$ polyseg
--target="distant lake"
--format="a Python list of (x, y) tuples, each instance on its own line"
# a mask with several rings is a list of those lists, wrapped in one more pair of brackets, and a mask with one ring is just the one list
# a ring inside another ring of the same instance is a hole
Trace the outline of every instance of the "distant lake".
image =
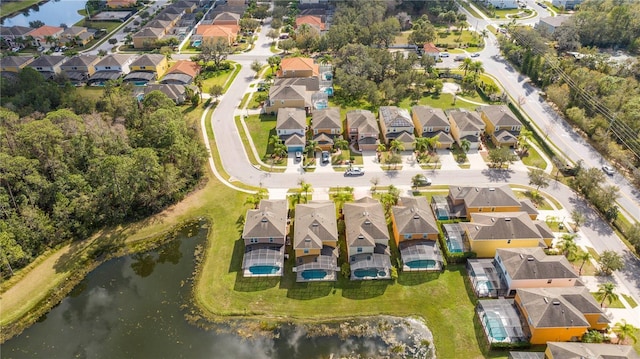
[(14, 17), (4, 18), (1, 23), (3, 27), (17, 26), (29, 26), (30, 21), (39, 20), (50, 26), (58, 26), (63, 23), (70, 27), (84, 18), (78, 14), (78, 10), (84, 9), (86, 1), (80, 0), (52, 0), (40, 5), (35, 5), (29, 8), (25, 9)]
[[(373, 357), (399, 357), (389, 351), (399, 343), (406, 345), (406, 352), (409, 357), (434, 358), (433, 348), (427, 348), (433, 341), (431, 334), (421, 321), (405, 318), (379, 317), (326, 324), (320, 328), (284, 324), (271, 331), (252, 331), (253, 321), (239, 322), (234, 328), (224, 323), (212, 324), (208, 331), (190, 324), (184, 317), (189, 313), (192, 283), (189, 279), (194, 271), (196, 246), (205, 244), (207, 229), (203, 222), (182, 229), (175, 239), (154, 250), (109, 260), (87, 275), (63, 301), (21, 334), (2, 344), (2, 359), (114, 358), (257, 359), (309, 359), (350, 356)], [(252, 335), (245, 337), (238, 335), (239, 329)], [(345, 328), (351, 330), (346, 334), (342, 332)]]

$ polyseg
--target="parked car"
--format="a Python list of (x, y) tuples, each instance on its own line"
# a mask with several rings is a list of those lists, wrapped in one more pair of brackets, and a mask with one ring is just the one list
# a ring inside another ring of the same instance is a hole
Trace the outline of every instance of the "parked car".
[(432, 182), (430, 178), (423, 175), (416, 175), (413, 179), (412, 177), (412, 182), (413, 186), (418, 187), (431, 186)]
[(604, 165), (603, 164), (602, 169), (607, 175), (613, 176), (615, 172), (615, 170), (610, 166)]
[(299, 161), (302, 159), (302, 152), (300, 151), (296, 151), (295, 154), (295, 158), (298, 162)]
[(361, 168), (357, 167), (353, 167), (348, 169), (347, 169), (344, 174), (344, 176), (359, 176), (364, 175), (364, 170)]
[(478, 53), (472, 53), (470, 56), (470, 57), (475, 58), (475, 57), (479, 57), (481, 55)]
[(442, 52), (439, 54), (441, 58), (447, 58), (449, 57), (449, 53), (447, 52)]
[(330, 155), (328, 151), (322, 151), (321, 156), (321, 160), (323, 164), (331, 162), (330, 161)]

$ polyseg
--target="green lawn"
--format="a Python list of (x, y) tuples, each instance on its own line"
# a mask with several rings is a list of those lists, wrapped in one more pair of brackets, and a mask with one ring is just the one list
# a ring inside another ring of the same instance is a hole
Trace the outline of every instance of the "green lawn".
[(3, 17), (11, 15), (27, 8), (36, 4), (42, 0), (22, 0), (20, 1), (3, 1), (0, 5), (0, 13)]
[[(618, 299), (617, 298), (614, 302), (613, 300), (611, 303), (609, 298), (607, 298), (604, 303), (604, 306), (608, 308), (625, 308), (625, 307), (622, 302)], [(602, 301), (602, 297), (596, 292), (592, 292), (593, 297), (600, 303)]]
[(536, 149), (532, 147), (529, 147), (528, 151), (528, 155), (521, 157), (522, 162), (526, 165), (529, 166), (537, 167), (544, 170), (547, 166), (547, 164)]
[(209, 75), (206, 73), (204, 73), (204, 77), (210, 76), (203, 81), (202, 88), (205, 93), (209, 93), (210, 89), (213, 85), (217, 85), (224, 86), (227, 80), (232, 73), (234, 73), (234, 67), (230, 68), (232, 69), (216, 72), (218, 73), (212, 73)]
[(633, 297), (623, 293), (621, 293), (621, 294), (627, 302), (631, 307), (632, 308), (634, 308), (638, 306), (638, 305)]
[(411, 30), (407, 30), (402, 32), (398, 35), (395, 38), (394, 43), (397, 44), (408, 44), (408, 38), (412, 31)]
[(416, 103), (410, 99), (406, 99), (401, 102), (398, 106), (402, 108), (409, 109), (413, 106), (417, 104), (422, 105), (427, 105), (436, 108), (446, 109), (461, 108), (472, 110), (475, 110), (478, 106), (477, 104), (473, 104), (459, 99), (454, 103), (453, 94), (443, 93), (439, 95), (434, 95), (434, 94), (423, 97)]
[[(250, 133), (251, 138), (258, 153), (265, 162), (271, 159), (271, 155), (272, 147), (269, 143), (269, 138), (273, 135), (275, 135), (276, 116), (268, 115), (251, 115), (244, 120)], [(287, 163), (285, 158), (284, 161), (277, 162), (276, 165)]]
[(467, 1), (460, 1), (458, 4), (462, 5), (472, 16), (476, 18), (481, 19), (482, 17), (478, 12), (473, 9)]

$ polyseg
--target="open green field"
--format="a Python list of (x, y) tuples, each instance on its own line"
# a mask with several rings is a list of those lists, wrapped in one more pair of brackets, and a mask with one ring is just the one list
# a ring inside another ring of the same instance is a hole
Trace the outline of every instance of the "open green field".
[(437, 108), (445, 109), (462, 108), (471, 110), (475, 110), (479, 105), (471, 103), (458, 99), (454, 102), (454, 98), (452, 94), (447, 93), (443, 93), (439, 95), (431, 94), (433, 95), (424, 96), (416, 103), (410, 99), (406, 99), (401, 102), (398, 106), (402, 108), (410, 109), (413, 105), (425, 105)]
[(4, 1), (0, 3), (0, 13), (2, 18), (7, 17), (15, 13), (25, 9), (39, 3), (43, 0), (22, 0), (13, 2)]
[(213, 85), (217, 85), (224, 86), (231, 75), (235, 73), (235, 66), (230, 69), (221, 71), (216, 72), (218, 73), (211, 74), (208, 78), (206, 73), (204, 74), (205, 78), (202, 83), (202, 88), (204, 93), (209, 93), (210, 89)]

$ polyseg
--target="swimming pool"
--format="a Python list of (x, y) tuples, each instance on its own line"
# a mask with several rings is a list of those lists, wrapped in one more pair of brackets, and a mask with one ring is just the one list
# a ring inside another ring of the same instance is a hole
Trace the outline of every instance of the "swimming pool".
[(421, 269), (432, 269), (436, 268), (436, 262), (433, 260), (415, 260), (413, 261), (407, 262), (406, 264), (409, 268), (416, 269), (416, 268)]
[(484, 280), (486, 281), (479, 281), (476, 286), (477, 290), (479, 296), (485, 296), (489, 295), (494, 288), (493, 287), (492, 282)]
[(484, 315), (483, 320), (484, 325), (489, 336), (496, 341), (502, 341), (507, 339), (507, 334), (506, 330), (503, 325), (502, 321), (498, 314), (490, 312), (486, 312)]
[(192, 47), (196, 47), (197, 48), (201, 46), (202, 41), (200, 40), (195, 40), (194, 42), (193, 40)]
[(253, 266), (249, 268), (249, 270), (252, 274), (261, 275), (272, 274), (276, 274), (279, 272), (280, 268), (279, 266), (267, 265), (262, 265), (258, 266)]
[(303, 272), (302, 272), (301, 276), (306, 280), (321, 279), (325, 278), (327, 276), (327, 272), (324, 270), (313, 269), (315, 270), (307, 270)]
[(387, 273), (383, 270), (377, 271), (379, 270), (371, 268), (369, 269), (358, 269), (353, 272), (354, 276), (358, 278), (368, 278), (385, 277)]

